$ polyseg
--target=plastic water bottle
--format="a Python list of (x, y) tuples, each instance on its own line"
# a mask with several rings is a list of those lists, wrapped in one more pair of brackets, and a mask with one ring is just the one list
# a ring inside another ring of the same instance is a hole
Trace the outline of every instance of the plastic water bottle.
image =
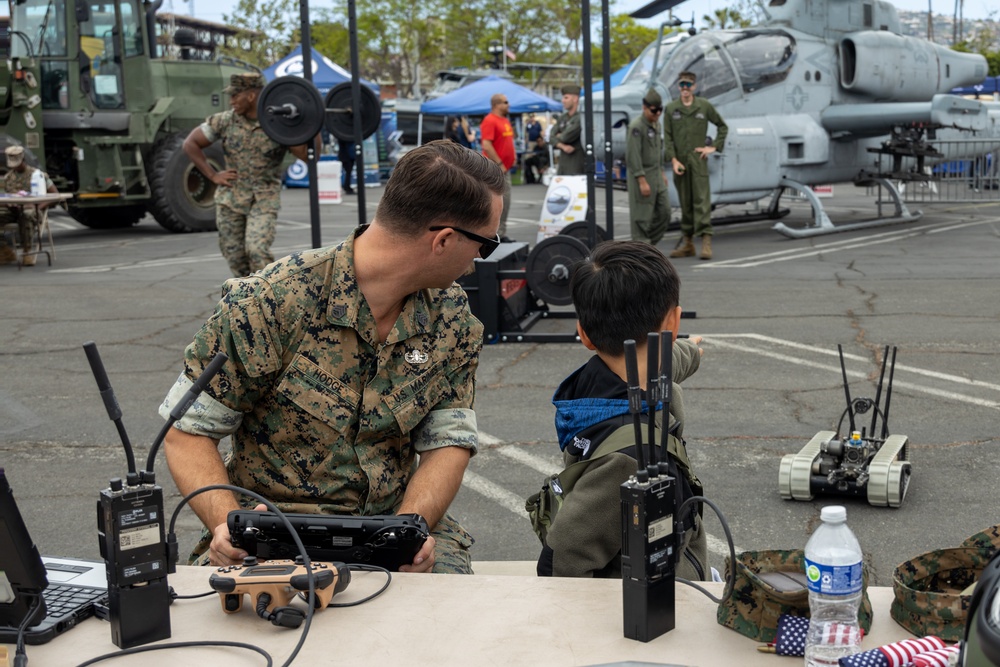
[(45, 178), (41, 171), (35, 168), (32, 172), (30, 179), (30, 192), (32, 196), (41, 196), (45, 194), (46, 190)]
[(805, 547), (806, 573), (809, 587), (810, 623), (806, 640), (805, 667), (836, 667), (840, 658), (860, 651), (861, 633), (858, 623), (858, 611), (862, 596), (862, 552), (857, 539), (846, 523), (846, 509), (842, 506), (823, 507), (821, 514), (822, 523), (811, 536)]

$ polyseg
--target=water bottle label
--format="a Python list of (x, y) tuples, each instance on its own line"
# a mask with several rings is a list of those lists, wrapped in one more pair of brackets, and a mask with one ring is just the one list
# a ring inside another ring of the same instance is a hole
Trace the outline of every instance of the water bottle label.
[(860, 562), (850, 565), (844, 565), (832, 566), (819, 563), (806, 559), (806, 573), (808, 581), (808, 588), (812, 592), (828, 595), (851, 595), (860, 592), (862, 588), (862, 566)]

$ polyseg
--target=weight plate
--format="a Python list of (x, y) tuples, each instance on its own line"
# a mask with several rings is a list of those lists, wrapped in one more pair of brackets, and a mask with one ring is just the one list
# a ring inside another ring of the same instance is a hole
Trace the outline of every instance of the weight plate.
[(269, 138), (284, 146), (294, 146), (304, 144), (313, 139), (322, 130), (324, 111), (321, 95), (313, 84), (297, 76), (285, 76), (274, 79), (263, 89), (258, 100), (257, 112), (260, 125)]
[(589, 255), (589, 250), (583, 242), (573, 237), (560, 234), (543, 240), (536, 245), (529, 255), (526, 264), (526, 279), (533, 294), (547, 304), (556, 305), (568, 305), (573, 302), (569, 286), (573, 266)]
[(344, 82), (329, 90), (325, 99), (325, 127), (337, 140), (361, 142), (355, 139), (354, 115), (357, 111), (361, 114), (362, 140), (370, 136), (376, 132), (381, 122), (381, 108), (378, 98), (372, 90), (363, 84), (360, 88), (361, 94), (360, 104), (354, 102), (351, 82)]
[[(579, 240), (585, 244), (589, 249), (589, 223), (585, 221), (577, 221), (563, 227), (558, 234), (570, 236)], [(606, 240), (606, 235), (603, 228), (595, 224), (595, 229), (596, 243), (600, 243)]]

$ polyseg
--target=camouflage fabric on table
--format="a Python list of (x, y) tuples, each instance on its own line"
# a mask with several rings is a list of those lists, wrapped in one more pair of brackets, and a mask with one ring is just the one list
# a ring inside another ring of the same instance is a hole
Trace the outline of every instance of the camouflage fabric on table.
[(959, 641), (963, 636), (971, 594), (963, 595), (963, 591), (975, 582), (997, 548), (990, 546), (976, 546), (936, 550), (920, 555), (897, 566), (893, 574), (894, 599), (890, 609), (891, 617), (916, 636), (936, 635), (949, 642)]
[[(716, 617), (719, 623), (757, 641), (772, 642), (776, 637), (779, 617), (784, 614), (805, 617), (809, 616), (808, 591), (804, 588), (789, 592), (780, 591), (759, 576), (771, 572), (805, 573), (804, 550), (794, 550), (772, 550), (743, 552), (737, 555), (735, 582), (732, 593), (719, 607)], [(863, 599), (858, 614), (860, 626), (866, 631), (870, 630), (873, 616), (871, 604), (867, 591), (869, 574), (867, 565), (863, 565)], [(726, 562), (726, 577), (728, 581), (731, 564), (727, 557)]]

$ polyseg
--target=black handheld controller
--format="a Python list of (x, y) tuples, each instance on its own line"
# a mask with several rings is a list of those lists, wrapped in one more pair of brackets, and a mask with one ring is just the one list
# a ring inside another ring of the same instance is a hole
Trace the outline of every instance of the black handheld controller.
[[(361, 516), (285, 513), (286, 517), (300, 537), (310, 559), (320, 561), (370, 564), (394, 571), (411, 562), (430, 534), (425, 519), (416, 514)], [(298, 549), (283, 522), (274, 513), (249, 510), (234, 510), (229, 513), (227, 521), (233, 545), (262, 560), (291, 559), (298, 555)]]
[[(634, 421), (638, 466), (637, 474), (621, 485), (623, 608), (624, 637), (647, 642), (675, 628), (675, 581), (676, 555), (679, 547), (675, 533), (674, 520), (677, 508), (676, 491), (677, 480), (668, 474), (666, 436), (669, 407), (671, 374), (670, 369), (672, 350), (669, 344), (657, 355), (661, 336), (650, 333), (647, 343), (647, 368), (650, 375), (647, 386), (648, 421), (653, 424), (657, 401), (662, 397), (664, 403), (662, 433), (663, 441), (658, 462), (653, 441), (654, 429), (650, 426), (648, 447), (651, 460), (647, 463), (643, 462), (641, 428), (641, 398), (635, 340), (625, 341), (625, 354), (630, 410)], [(661, 333), (672, 343), (672, 333), (666, 331)], [(657, 376), (657, 356), (661, 365)]]

